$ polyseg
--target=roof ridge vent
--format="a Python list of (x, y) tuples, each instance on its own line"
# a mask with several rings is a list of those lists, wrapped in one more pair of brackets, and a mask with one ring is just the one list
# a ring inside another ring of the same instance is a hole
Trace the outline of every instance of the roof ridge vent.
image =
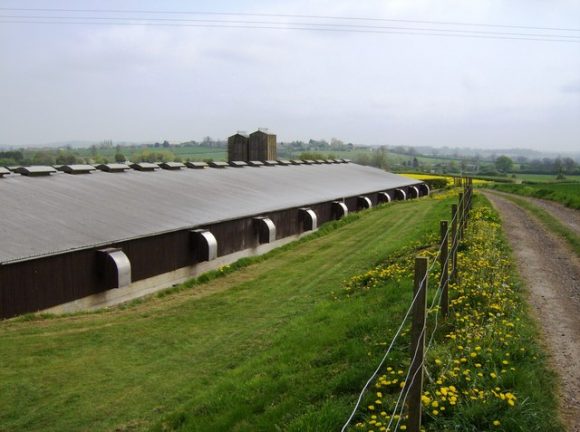
[(199, 161), (189, 161), (185, 163), (188, 168), (197, 169), (203, 169), (207, 167), (209, 165), (205, 162)]
[(163, 169), (168, 170), (180, 170), (180, 169), (185, 167), (185, 165), (183, 163), (179, 162), (163, 162), (158, 165)]
[(3, 167), (0, 167), (0, 178), (1, 178), (6, 175), (10, 175), (11, 173), (11, 171)]
[(59, 171), (62, 171), (69, 174), (88, 174), (97, 169), (93, 166), (88, 164), (71, 164), (69, 165), (63, 165), (59, 167), (58, 168)]
[(117, 163), (111, 163), (107, 164), (101, 164), (95, 167), (99, 170), (112, 173), (124, 172), (129, 169), (129, 166), (125, 164)]
[(221, 169), (225, 168), (229, 166), (227, 162), (219, 161), (211, 161), (213, 162), (209, 162), (209, 166), (213, 168), (221, 168)]
[(152, 163), (148, 162), (141, 162), (137, 163), (134, 163), (130, 165), (131, 168), (138, 171), (145, 171), (149, 172), (154, 171), (160, 168), (157, 164)]
[(238, 168), (242, 167), (246, 167), (248, 164), (247, 162), (243, 161), (231, 161), (230, 160), (229, 165), (233, 167), (238, 167)]
[(54, 167), (48, 166), (30, 166), (26, 167), (20, 167), (15, 169), (14, 172), (18, 173), (25, 176), (48, 176), (53, 173), (55, 173), (58, 171)]

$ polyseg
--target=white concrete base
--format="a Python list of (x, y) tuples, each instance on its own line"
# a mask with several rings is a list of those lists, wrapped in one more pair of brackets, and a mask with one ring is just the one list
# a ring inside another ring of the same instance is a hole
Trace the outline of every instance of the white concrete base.
[(106, 291), (52, 307), (41, 311), (51, 313), (68, 313), (91, 310), (120, 304), (146, 295), (151, 294), (184, 282), (193, 277), (197, 277), (204, 273), (224, 266), (233, 263), (242, 258), (255, 256), (263, 254), (308, 235), (316, 231), (309, 231), (302, 234), (287, 237), (273, 242), (219, 257), (214, 260), (200, 263), (155, 276), (147, 279), (136, 281), (125, 287)]

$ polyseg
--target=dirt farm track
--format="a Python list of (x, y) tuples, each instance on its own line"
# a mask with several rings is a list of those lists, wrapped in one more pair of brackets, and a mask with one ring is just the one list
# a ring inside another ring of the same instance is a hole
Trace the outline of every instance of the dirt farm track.
[[(540, 222), (521, 208), (498, 193), (485, 191), (484, 193), (501, 215), (505, 231), (515, 256), (519, 272), (527, 288), (529, 303), (543, 334), (545, 343), (551, 355), (552, 365), (559, 375), (561, 383), (561, 412), (570, 432), (580, 432), (580, 260), (564, 242), (546, 230)], [(540, 207), (571, 229), (580, 235), (580, 211), (566, 208), (558, 204), (534, 199), (527, 199), (532, 203)]]

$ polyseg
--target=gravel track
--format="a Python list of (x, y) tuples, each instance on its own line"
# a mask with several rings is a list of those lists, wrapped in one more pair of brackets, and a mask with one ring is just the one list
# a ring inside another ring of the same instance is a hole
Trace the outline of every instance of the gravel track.
[[(551, 362), (561, 381), (561, 396), (560, 400), (562, 416), (570, 432), (580, 432), (580, 260), (566, 243), (547, 230), (537, 219), (515, 204), (495, 192), (484, 191), (483, 193), (500, 213), (506, 235), (514, 252), (519, 272), (527, 288), (529, 302), (544, 336), (544, 340), (551, 354)], [(560, 206), (555, 207), (545, 201), (541, 201), (541, 206), (564, 224), (571, 227), (578, 222), (579, 212)]]

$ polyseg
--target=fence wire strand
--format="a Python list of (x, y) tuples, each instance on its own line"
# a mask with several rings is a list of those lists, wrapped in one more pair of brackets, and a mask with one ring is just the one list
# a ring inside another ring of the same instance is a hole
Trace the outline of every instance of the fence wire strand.
[[(361, 391), (354, 408), (349, 417), (341, 429), (341, 432), (345, 432), (359, 408), (363, 398), (371, 384), (380, 372), (403, 328), (422, 290), (427, 289), (426, 281), (430, 273), (438, 262), (441, 255), (443, 244), (447, 241), (452, 230), (453, 223), (459, 218), (457, 230), (451, 241), (451, 251), (447, 255), (445, 262), (441, 266), (441, 272), (447, 266), (448, 270), (460, 240), (458, 232), (465, 227), (466, 219), (472, 199), (464, 194), (458, 210), (454, 215), (443, 237), (440, 241), (438, 250), (432, 262), (424, 276), (419, 283), (419, 287), (396, 332), (379, 364)], [(411, 382), (407, 385), (412, 366), (416, 359), (419, 349), (419, 345), (416, 347), (405, 378), (404, 385), (398, 397), (387, 426), (388, 431), (391, 426), (398, 412), (398, 418), (393, 432), (398, 430), (402, 418), (406, 400), (418, 373), (424, 367), (426, 355), (430, 349), (439, 324), (438, 317), (440, 309), (440, 305), (435, 306), (442, 295), (444, 285), (449, 289), (450, 279), (449, 272), (443, 285), (443, 273), (440, 278), (440, 282), (428, 309), (430, 313), (435, 307), (435, 323), (430, 335), (428, 344), (424, 351), (423, 358), (419, 366), (411, 378)], [(426, 322), (418, 338), (423, 337), (427, 332)], [(451, 270), (455, 274), (457, 264)], [(460, 185), (466, 190), (467, 186)]]

